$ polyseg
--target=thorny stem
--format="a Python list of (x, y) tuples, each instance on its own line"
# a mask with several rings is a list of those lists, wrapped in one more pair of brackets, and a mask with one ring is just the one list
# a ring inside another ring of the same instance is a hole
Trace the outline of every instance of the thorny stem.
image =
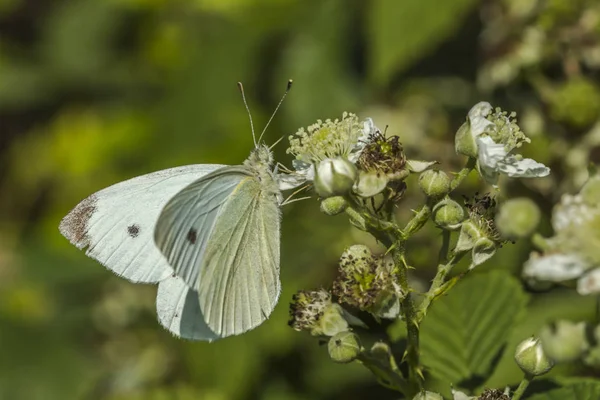
[(428, 204), (424, 204), (421, 208), (410, 221), (406, 224), (405, 228), (401, 232), (401, 236), (403, 240), (407, 239), (423, 227), (428, 220), (431, 214), (431, 206)]
[(419, 329), (418, 322), (416, 318), (416, 312), (408, 280), (408, 268), (404, 255), (404, 241), (399, 241), (396, 245), (393, 252), (393, 259), (398, 271), (398, 278), (399, 284), (403, 292), (407, 294), (401, 302), (401, 308), (407, 331), (407, 346), (405, 356), (409, 369), (409, 382), (413, 385), (408, 389), (411, 390), (409, 398), (423, 388), (423, 376), (420, 365), (419, 356)]
[(462, 257), (466, 253), (462, 252), (463, 253), (453, 253), (447, 263), (445, 260), (441, 261), (436, 274), (429, 289), (421, 303), (419, 305), (416, 322), (420, 323), (425, 316), (432, 302), (438, 297), (443, 294), (457, 282), (454, 281), (445, 283), (446, 277)]
[(402, 393), (406, 395), (407, 385), (407, 381), (403, 378), (402, 374), (399, 370), (393, 357), (390, 353), (385, 355), (389, 358), (385, 361), (379, 357), (372, 355), (365, 351), (358, 355), (358, 360), (366, 366), (377, 378), (380, 384), (388, 388)]
[(512, 400), (520, 400), (530, 383), (533, 378), (533, 377), (527, 374), (525, 374), (524, 378), (523, 378), (518, 387), (514, 393), (512, 397)]
[(456, 189), (475, 167), (477, 159), (470, 156), (465, 166), (462, 170), (457, 173), (451, 182), (450, 187), (450, 191), (454, 191)]

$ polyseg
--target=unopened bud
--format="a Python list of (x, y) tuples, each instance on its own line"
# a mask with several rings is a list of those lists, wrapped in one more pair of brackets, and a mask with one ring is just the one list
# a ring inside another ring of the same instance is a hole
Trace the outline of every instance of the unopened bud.
[(333, 196), (335, 197), (330, 197), (323, 200), (320, 205), (320, 210), (324, 213), (331, 216), (339, 214), (343, 212), (347, 208), (348, 204), (342, 196)]
[(511, 240), (528, 237), (535, 231), (540, 221), (541, 215), (540, 211), (536, 204), (531, 200), (527, 198), (517, 198), (506, 201), (501, 207), (495, 218), (496, 226), (504, 238)]
[(451, 230), (459, 229), (464, 218), (464, 210), (462, 206), (450, 198), (445, 198), (445, 199), (436, 204), (433, 209), (433, 220), (436, 225), (442, 229)]
[(525, 373), (531, 376), (539, 376), (548, 372), (554, 365), (553, 361), (544, 353), (541, 342), (539, 338), (532, 337), (521, 342), (517, 347), (515, 354), (515, 361)]
[(335, 334), (328, 342), (328, 351), (332, 360), (339, 363), (348, 363), (356, 359), (361, 352), (361, 347), (359, 339), (357, 335), (349, 331), (346, 331)]
[(450, 191), (450, 184), (451, 180), (445, 172), (434, 169), (424, 171), (420, 174), (418, 182), (419, 186), (424, 193), (429, 197), (438, 197), (442, 196), (446, 194)]
[(316, 169), (316, 174), (314, 182), (315, 189), (319, 196), (326, 198), (329, 197), (342, 195), (350, 191), (354, 184), (357, 178), (357, 169), (350, 161), (340, 158), (326, 159), (320, 162)]

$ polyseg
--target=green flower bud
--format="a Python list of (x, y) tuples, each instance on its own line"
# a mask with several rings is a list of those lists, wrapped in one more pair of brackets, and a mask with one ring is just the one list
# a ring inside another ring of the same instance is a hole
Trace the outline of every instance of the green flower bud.
[(426, 391), (422, 391), (413, 397), (413, 400), (443, 400), (443, 398), (440, 394), (433, 392)]
[(474, 158), (478, 157), (478, 147), (475, 138), (485, 132), (493, 123), (486, 118), (493, 112), (492, 106), (486, 102), (479, 102), (471, 108), (468, 114), (466, 122), (460, 127), (455, 136), (455, 151), (459, 154)]
[(515, 361), (525, 373), (531, 376), (539, 376), (548, 372), (554, 365), (553, 361), (544, 353), (541, 342), (539, 338), (532, 337), (521, 342), (517, 347), (515, 354)]
[(462, 206), (450, 198), (446, 198), (436, 204), (433, 209), (433, 220), (436, 225), (442, 229), (451, 230), (459, 229), (464, 218), (464, 210)]
[(438, 197), (442, 196), (446, 194), (450, 191), (450, 184), (451, 180), (445, 172), (434, 169), (424, 171), (420, 174), (418, 182), (419, 186), (426, 196), (431, 197)]
[(356, 359), (360, 354), (362, 349), (360, 344), (359, 337), (355, 334), (349, 331), (345, 331), (336, 334), (328, 341), (328, 351), (332, 360), (339, 363), (348, 363)]
[(345, 312), (339, 304), (332, 303), (331, 298), (331, 294), (324, 290), (319, 290), (315, 291), (300, 291), (292, 297), (292, 302), (290, 305), (290, 316), (289, 325), (294, 329), (298, 331), (307, 330), (314, 336), (332, 336), (340, 332), (348, 330), (348, 323), (345, 317)]
[(581, 197), (583, 202), (590, 206), (597, 206), (600, 202), (600, 175), (596, 175), (589, 178), (589, 179), (582, 188), (580, 192)]
[(600, 90), (596, 84), (591, 80), (580, 75), (558, 86), (550, 99), (550, 112), (555, 119), (561, 122), (565, 122), (578, 127), (587, 127), (595, 121), (600, 113)]
[(344, 198), (341, 196), (333, 196), (335, 197), (330, 197), (323, 200), (320, 205), (320, 210), (324, 213), (331, 216), (339, 214), (345, 211), (348, 205)]
[(589, 346), (586, 336), (586, 326), (585, 322), (576, 323), (565, 320), (560, 320), (555, 323), (544, 326), (540, 333), (540, 337), (545, 354), (556, 362), (569, 362), (579, 359)]
[(539, 209), (533, 201), (527, 198), (517, 198), (509, 200), (502, 205), (495, 219), (496, 226), (500, 232), (502, 236), (510, 240), (514, 240), (527, 237), (534, 233), (541, 219), (541, 214)]
[(314, 183), (315, 190), (320, 196), (325, 198), (335, 196), (342, 195), (350, 191), (354, 184), (357, 178), (357, 169), (351, 162), (345, 159), (339, 158), (333, 159), (329, 158), (320, 162), (316, 169)]

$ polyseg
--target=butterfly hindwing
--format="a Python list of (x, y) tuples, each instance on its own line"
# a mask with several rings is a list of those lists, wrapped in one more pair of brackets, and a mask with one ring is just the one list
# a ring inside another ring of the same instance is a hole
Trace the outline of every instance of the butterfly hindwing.
[(190, 340), (195, 340), (212, 341), (220, 338), (207, 325), (199, 305), (198, 297), (198, 293), (187, 286), (181, 277), (173, 275), (159, 283), (156, 303), (157, 313), (160, 324), (176, 336)]
[(207, 174), (223, 167), (222, 165), (198, 164), (164, 170), (137, 177), (111, 186), (93, 194), (81, 202), (61, 221), (59, 229), (64, 236), (80, 249), (87, 248), (86, 255), (95, 259), (117, 274), (133, 282), (156, 283), (168, 277), (173, 271), (155, 244), (153, 239), (156, 222), (161, 211), (170, 198), (192, 182)]

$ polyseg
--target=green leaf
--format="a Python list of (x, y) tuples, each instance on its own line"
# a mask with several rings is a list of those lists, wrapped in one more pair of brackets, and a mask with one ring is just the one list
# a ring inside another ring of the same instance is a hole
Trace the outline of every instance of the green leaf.
[(439, 378), (455, 385), (474, 388), (480, 385), (486, 380), (504, 348), (512, 328), (523, 314), (527, 300), (526, 294), (522, 291), (520, 281), (503, 271), (493, 271), (488, 273), (476, 275), (456, 285), (447, 297), (439, 299), (432, 307), (424, 321), (421, 332), (422, 361), (432, 374)]
[(563, 387), (551, 390), (545, 393), (537, 394), (531, 397), (527, 397), (528, 400), (596, 400), (600, 398), (600, 381), (598, 380), (588, 379), (590, 380), (578, 380), (578, 381), (567, 385)]
[(377, 84), (385, 84), (396, 74), (423, 56), (448, 37), (459, 27), (467, 13), (478, 2), (471, 0), (374, 0), (368, 22), (369, 36), (369, 47), (372, 51), (371, 58), (371, 76)]

